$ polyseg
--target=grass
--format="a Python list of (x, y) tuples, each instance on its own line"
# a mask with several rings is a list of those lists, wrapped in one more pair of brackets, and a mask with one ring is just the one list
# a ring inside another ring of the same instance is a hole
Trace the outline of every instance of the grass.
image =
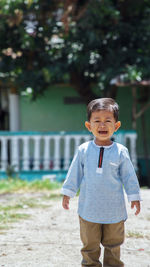
[(47, 208), (48, 206), (49, 205), (42, 204), (40, 201), (40, 199), (28, 198), (29, 199), (21, 198), (17, 198), (15, 199), (10, 199), (11, 204), (10, 205), (7, 201), (5, 204), (1, 205), (0, 206), (0, 228), (1, 234), (3, 233), (2, 230), (7, 230), (10, 228), (10, 224), (16, 222), (21, 219), (26, 219), (30, 218), (30, 215), (21, 211), (26, 210), (29, 208)]
[(16, 212), (12, 212), (12, 209), (11, 211), (9, 210), (10, 211), (5, 211), (5, 208), (3, 212), (1, 208), (0, 217), (0, 234), (4, 234), (5, 233), (4, 230), (8, 230), (10, 228), (10, 224), (16, 222), (21, 219), (27, 219), (31, 216), (29, 214)]
[[(35, 180), (31, 182), (23, 180), (16, 178), (17, 179), (10, 178), (8, 179), (1, 179), (0, 182), (0, 193), (2, 201), (1, 200), (0, 211), (0, 234), (5, 234), (4, 230), (8, 230), (10, 228), (11, 224), (18, 221), (18, 220), (31, 218), (29, 213), (23, 212), (29, 208), (45, 208), (49, 207), (49, 204), (45, 202), (51, 199), (56, 199), (60, 197), (60, 194), (56, 192), (56, 189), (60, 189), (61, 187), (61, 183), (53, 182), (48, 181), (50, 180)], [(28, 193), (32, 193), (35, 192), (43, 192), (44, 194), (37, 197), (36, 198), (32, 197), (32, 194), (27, 196), (21, 194)], [(20, 193), (16, 195), (12, 194), (15, 193)], [(8, 197), (4, 197), (7, 196), (8, 194)]]
[(35, 180), (31, 182), (19, 179), (14, 179), (10, 178), (8, 179), (1, 179), (0, 182), (0, 194), (8, 193), (12, 193), (20, 191), (23, 192), (29, 192), (33, 191), (38, 192), (36, 191), (52, 190), (57, 189), (61, 187), (61, 184), (57, 182), (50, 182), (48, 179), (43, 181), (44, 180)]
[(6, 224), (18, 221), (20, 219), (26, 219), (30, 217), (30, 215), (28, 214), (20, 213), (16, 213), (4, 212), (0, 214), (0, 220), (1, 224)]
[[(16, 203), (9, 205), (0, 205), (0, 213), (1, 211), (5, 212), (14, 211), (19, 209), (34, 208), (44, 208), (48, 206), (41, 203), (36, 199), (32, 198), (24, 199), (20, 199), (20, 198), (13, 201)], [(12, 199), (11, 202), (13, 202)]]
[(144, 235), (142, 233), (134, 231), (129, 231), (126, 233), (126, 237), (129, 238), (136, 238), (136, 239), (140, 238), (144, 238)]
[(148, 215), (147, 220), (150, 221), (150, 216), (149, 217)]
[(57, 199), (59, 199), (63, 196), (59, 193), (51, 193), (50, 195), (46, 195), (41, 198), (44, 200)]

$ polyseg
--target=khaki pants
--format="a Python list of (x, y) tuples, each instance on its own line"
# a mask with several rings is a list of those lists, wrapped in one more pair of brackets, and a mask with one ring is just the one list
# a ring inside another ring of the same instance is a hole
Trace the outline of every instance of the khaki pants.
[(102, 224), (89, 222), (79, 217), (80, 223), (80, 235), (83, 245), (83, 249), (82, 247), (81, 252), (83, 257), (82, 264), (83, 267), (88, 266), (94, 266), (98, 267), (102, 266), (102, 265), (99, 260), (101, 250), (100, 247), (100, 242), (104, 247), (104, 255), (103, 266), (106, 267), (123, 267), (124, 265), (122, 261), (120, 259), (120, 246), (124, 241), (124, 221), (118, 222), (120, 223), (108, 224)]

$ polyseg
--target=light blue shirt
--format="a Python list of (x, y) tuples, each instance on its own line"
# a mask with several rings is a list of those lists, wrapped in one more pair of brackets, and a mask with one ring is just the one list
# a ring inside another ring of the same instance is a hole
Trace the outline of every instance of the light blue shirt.
[(115, 142), (109, 146), (104, 146), (104, 151), (101, 171), (98, 169), (98, 165), (100, 149), (100, 146), (96, 145), (94, 141), (90, 141), (84, 143), (78, 147), (77, 153), (75, 155), (68, 172), (66, 179), (62, 188), (61, 193), (70, 197), (74, 197), (80, 187), (80, 190), (78, 208), (78, 214), (84, 219), (91, 222), (107, 224), (120, 222), (127, 219), (127, 215), (124, 196), (124, 188), (128, 198), (128, 201), (133, 201), (140, 200), (140, 189), (137, 177), (133, 166), (131, 162), (127, 148), (120, 144)]

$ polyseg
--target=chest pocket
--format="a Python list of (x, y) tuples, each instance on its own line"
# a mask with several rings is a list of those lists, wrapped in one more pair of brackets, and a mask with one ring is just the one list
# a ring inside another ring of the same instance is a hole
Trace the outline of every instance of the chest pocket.
[(112, 175), (116, 177), (117, 175), (118, 177), (119, 171), (119, 165), (116, 163), (111, 161), (110, 163), (109, 161), (109, 165), (110, 169)]

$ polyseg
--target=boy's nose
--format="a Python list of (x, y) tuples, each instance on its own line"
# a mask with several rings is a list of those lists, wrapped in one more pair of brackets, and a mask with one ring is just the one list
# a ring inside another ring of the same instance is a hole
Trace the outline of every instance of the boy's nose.
[(104, 122), (100, 122), (100, 127), (105, 127), (105, 123)]

